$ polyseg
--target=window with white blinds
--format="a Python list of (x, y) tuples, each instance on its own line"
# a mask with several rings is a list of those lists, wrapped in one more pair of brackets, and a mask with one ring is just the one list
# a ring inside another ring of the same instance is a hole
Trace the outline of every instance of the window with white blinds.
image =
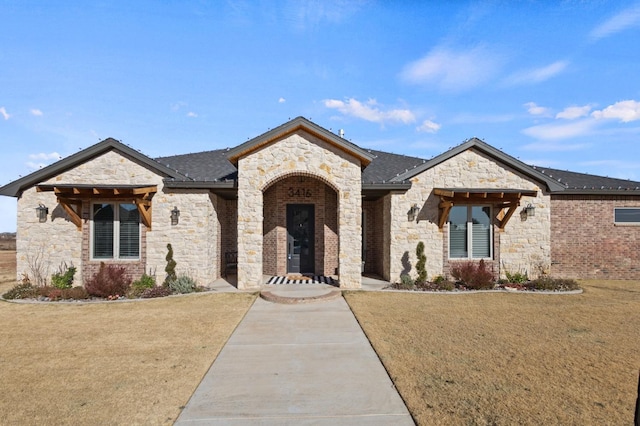
[(135, 204), (127, 203), (94, 203), (92, 207), (92, 259), (138, 259), (140, 254), (140, 219), (138, 210)]
[(492, 258), (492, 239), (491, 206), (486, 206), (458, 205), (451, 208), (449, 215), (449, 258)]

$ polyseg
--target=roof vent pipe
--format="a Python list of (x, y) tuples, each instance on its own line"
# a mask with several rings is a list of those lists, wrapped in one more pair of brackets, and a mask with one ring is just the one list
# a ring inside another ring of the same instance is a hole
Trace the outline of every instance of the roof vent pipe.
[(341, 129), (339, 131), (339, 136), (342, 138), (344, 138), (344, 131), (345, 130)]

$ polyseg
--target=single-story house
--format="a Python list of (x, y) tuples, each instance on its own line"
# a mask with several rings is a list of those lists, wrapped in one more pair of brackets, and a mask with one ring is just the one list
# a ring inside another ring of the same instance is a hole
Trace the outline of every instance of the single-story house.
[(151, 272), (163, 280), (168, 243), (172, 244), (178, 272), (188, 274), (204, 285), (226, 274), (228, 253), (237, 254), (237, 286), (242, 289), (260, 287), (264, 275), (279, 276), (295, 273), (336, 277), (341, 288), (360, 288), (362, 274), (374, 274), (388, 281), (399, 281), (401, 274), (415, 275), (416, 245), (424, 241), (428, 276), (447, 275), (455, 262), (484, 259), (497, 275), (526, 271), (530, 277), (544, 272), (567, 278), (640, 279), (640, 183), (624, 180), (530, 166), (474, 137), (430, 160), (362, 148), (301, 116), (233, 148), (153, 159), (124, 144), (110, 138), (0, 188), (0, 195), (17, 197), (17, 272), (28, 274), (35, 261), (51, 275), (64, 262), (78, 267), (77, 283), (95, 274), (101, 262), (125, 266), (132, 277)]

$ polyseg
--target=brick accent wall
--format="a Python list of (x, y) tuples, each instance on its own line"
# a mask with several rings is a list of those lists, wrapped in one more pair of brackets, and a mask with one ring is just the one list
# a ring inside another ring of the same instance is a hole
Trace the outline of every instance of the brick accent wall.
[(314, 204), (315, 224), (314, 261), (316, 274), (335, 275), (338, 265), (337, 199), (337, 195), (334, 190), (320, 180), (304, 174), (296, 174), (277, 181), (264, 191), (263, 198), (264, 219), (263, 226), (263, 266), (265, 274), (274, 275), (285, 275), (287, 271), (287, 204)]
[[(140, 227), (140, 235), (141, 239), (140, 252), (140, 258), (137, 260), (124, 261), (104, 259), (105, 260), (91, 260), (91, 235), (91, 227), (89, 222), (82, 229), (82, 282), (85, 283), (99, 271), (101, 263), (125, 268), (127, 277), (133, 281), (140, 278), (141, 275), (146, 272), (147, 235), (147, 227), (141, 223)], [(90, 217), (91, 202), (83, 202), (82, 209), (83, 217)], [(164, 279), (164, 270), (155, 277), (160, 285)], [(103, 201), (108, 202), (108, 200)]]
[(624, 279), (640, 279), (640, 226), (626, 226), (614, 225), (614, 207), (640, 207), (640, 197), (626, 196), (603, 196), (553, 195), (551, 202), (551, 275), (568, 278)]
[(364, 273), (371, 274), (381, 277), (384, 275), (383, 247), (384, 243), (384, 232), (383, 217), (384, 199), (381, 198), (375, 201), (363, 201), (363, 211), (365, 211), (366, 217), (365, 240), (366, 238), (366, 252), (364, 253), (365, 267)]

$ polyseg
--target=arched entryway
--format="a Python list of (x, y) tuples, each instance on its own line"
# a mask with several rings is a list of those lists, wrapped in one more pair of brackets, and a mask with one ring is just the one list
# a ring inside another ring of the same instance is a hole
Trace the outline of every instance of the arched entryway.
[(294, 173), (279, 178), (269, 183), (263, 191), (263, 273), (267, 275), (284, 275), (292, 273), (304, 273), (329, 276), (338, 274), (339, 233), (338, 228), (338, 194), (336, 190), (319, 177), (306, 173)]

